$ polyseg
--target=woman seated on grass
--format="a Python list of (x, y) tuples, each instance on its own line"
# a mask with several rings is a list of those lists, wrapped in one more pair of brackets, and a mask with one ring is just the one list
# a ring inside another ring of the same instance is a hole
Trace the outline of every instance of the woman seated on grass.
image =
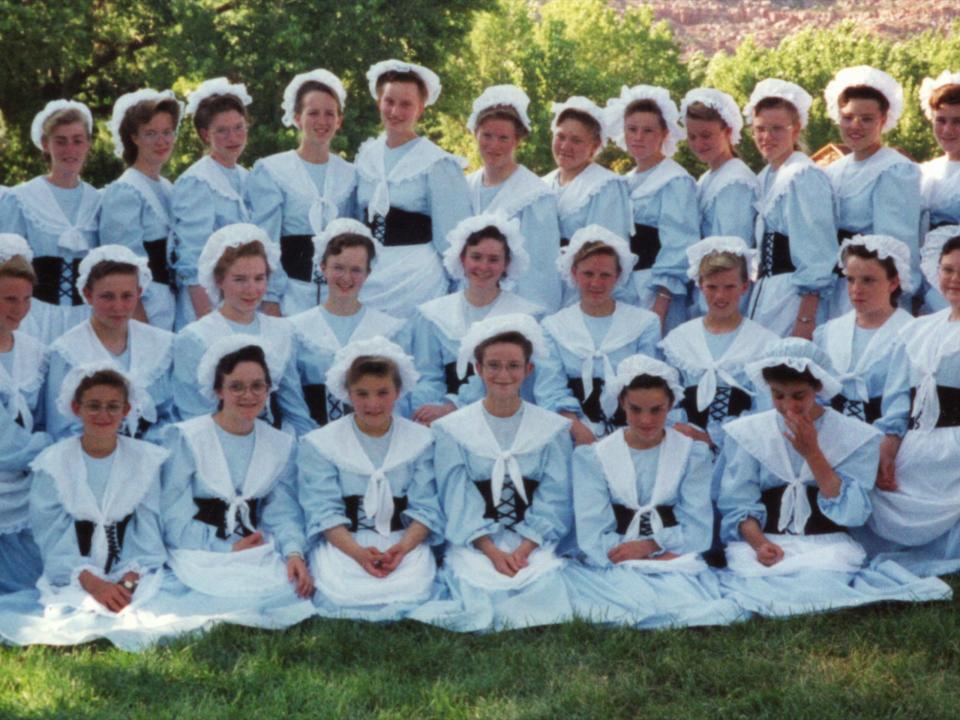
[(433, 469), (433, 437), (428, 428), (393, 414), (398, 397), (416, 383), (417, 373), (410, 357), (392, 342), (378, 337), (352, 343), (339, 351), (327, 375), (329, 391), (353, 407), (355, 412), (303, 437), (298, 463), (300, 501), (306, 515), (307, 541), (317, 545), (309, 557), (318, 583), (314, 600), (322, 614), (376, 620), (399, 619), (434, 594), (436, 566), (430, 547), (443, 541), (443, 526)]
[(757, 385), (768, 384), (775, 409), (737, 419), (726, 424), (725, 460), (719, 500), (722, 518), (721, 536), (727, 543), (728, 570), (720, 572), (724, 593), (749, 611), (773, 617), (895, 600), (911, 601), (949, 598), (951, 589), (936, 578), (921, 580), (893, 561), (864, 566), (865, 550), (847, 534), (850, 527), (863, 526), (872, 510), (870, 495), (877, 474), (881, 433), (872, 427), (817, 403), (817, 394), (830, 398), (841, 390), (825, 353), (808, 341), (792, 337), (772, 343), (758, 360), (747, 366)]
[(714, 520), (710, 497), (712, 459), (708, 446), (665, 426), (667, 415), (682, 393), (677, 372), (668, 364), (637, 354), (621, 362), (612, 383), (628, 425), (592, 445), (578, 447), (573, 456), (573, 494), (578, 546), (588, 565), (571, 564), (566, 569), (578, 614), (595, 621), (619, 622), (644, 627), (724, 624), (736, 620), (741, 613), (735, 602), (721, 597), (720, 585), (699, 554), (710, 547)]

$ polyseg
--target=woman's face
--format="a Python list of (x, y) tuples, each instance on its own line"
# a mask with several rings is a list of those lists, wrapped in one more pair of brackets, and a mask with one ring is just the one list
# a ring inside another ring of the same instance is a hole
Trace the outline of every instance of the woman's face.
[(425, 110), (425, 104), (420, 92), (419, 86), (413, 82), (387, 82), (382, 87), (378, 103), (382, 124), (387, 133), (410, 134), (415, 133), (417, 122)]
[(115, 438), (124, 419), (129, 412), (131, 408), (124, 391), (119, 388), (108, 385), (96, 385), (83, 392), (79, 402), (73, 401), (72, 406), (73, 413), (82, 421), (84, 436), (91, 439), (105, 440)]
[(552, 151), (557, 167), (567, 172), (578, 172), (587, 166), (592, 160), (599, 147), (599, 142), (590, 128), (579, 120), (572, 118), (566, 118), (558, 126), (553, 136)]
[(758, 149), (765, 161), (772, 164), (778, 165), (787, 159), (793, 152), (801, 131), (791, 112), (784, 108), (777, 107), (762, 110), (755, 114), (752, 127), (753, 137)]
[(113, 329), (121, 329), (127, 326), (135, 311), (141, 294), (137, 274), (113, 273), (94, 282), (91, 288), (83, 288), (83, 294), (90, 306), (94, 319), (103, 326)]
[(656, 387), (627, 390), (620, 401), (621, 406), (625, 413), (627, 424), (635, 438), (645, 442), (655, 443), (661, 439), (671, 404), (668, 393), (662, 388)]
[(497, 118), (488, 118), (482, 122), (476, 131), (476, 136), (479, 152), (485, 168), (489, 170), (496, 170), (511, 167), (515, 162), (514, 156), (520, 141), (514, 121)]
[(742, 298), (749, 290), (749, 283), (742, 280), (740, 268), (733, 268), (712, 273), (705, 277), (701, 277), (699, 285), (705, 301), (708, 307), (708, 315), (715, 320), (729, 320), (739, 314), (739, 305)]
[(500, 281), (507, 271), (508, 264), (506, 260), (504, 242), (495, 238), (483, 238), (477, 244), (465, 247), (461, 255), (461, 259), (465, 278), (469, 286), (474, 289), (486, 290), (497, 287)]
[(938, 108), (933, 110), (933, 118), (932, 125), (936, 141), (943, 151), (953, 160), (960, 160), (960, 105), (953, 105), (943, 104)]
[(360, 426), (363, 430), (376, 432), (389, 430), (394, 407), (400, 393), (391, 376), (382, 377), (376, 375), (368, 374), (362, 376), (349, 387), (350, 403), (354, 408)]
[(595, 304), (603, 303), (610, 299), (619, 279), (620, 275), (616, 257), (604, 254), (594, 254), (576, 264), (571, 271), (574, 281), (580, 293), (581, 300), (588, 303)]
[(176, 135), (176, 128), (172, 116), (164, 112), (159, 112), (149, 122), (140, 126), (131, 138), (137, 149), (137, 159), (151, 167), (161, 167), (168, 161), (172, 152)]
[(58, 125), (52, 131), (50, 136), (42, 138), (42, 147), (51, 157), (51, 171), (60, 174), (79, 177), (91, 145), (91, 140), (84, 122), (78, 122)]
[(328, 93), (320, 90), (314, 90), (307, 93), (302, 99), (302, 108), (300, 112), (295, 114), (294, 119), (296, 126), (301, 129), (304, 142), (327, 147), (342, 125), (342, 118), (339, 105), (336, 99)]
[(688, 145), (699, 161), (711, 166), (719, 159), (730, 153), (732, 131), (726, 124), (716, 120), (704, 120), (687, 117), (685, 123)]
[(229, 307), (239, 314), (247, 314), (255, 312), (267, 291), (268, 276), (267, 263), (261, 256), (245, 256), (236, 259), (227, 269), (223, 279), (218, 285), (223, 295), (223, 304)]
[(18, 329), (22, 321), (30, 311), (33, 289), (32, 283), (25, 279), (16, 277), (2, 276), (0, 280), (0, 331), (11, 332)]
[(624, 137), (626, 146), (629, 153), (638, 164), (660, 155), (662, 151), (663, 144), (668, 135), (668, 131), (662, 128), (660, 117), (654, 113), (641, 111), (629, 114), (624, 119)]
[(369, 275), (367, 250), (361, 246), (345, 247), (338, 255), (330, 255), (325, 262), (321, 264), (321, 268), (328, 285), (330, 297), (334, 299), (351, 299), (356, 298)]
[(840, 109), (839, 128), (843, 142), (855, 153), (866, 151), (881, 144), (882, 128), (886, 120), (886, 114), (882, 112), (879, 104), (875, 99), (855, 98), (847, 101)]
[(230, 417), (252, 422), (260, 415), (266, 404), (270, 388), (266, 380), (266, 373), (259, 363), (251, 361), (243, 361), (238, 363), (232, 372), (224, 375), (220, 389), (215, 391), (217, 396), (222, 402), (222, 412)]
[(939, 263), (939, 289), (954, 310), (960, 309), (960, 250), (955, 250), (942, 256)]
[(805, 382), (801, 381), (786, 382), (770, 381), (769, 385), (774, 406), (782, 416), (805, 416), (814, 420), (814, 411), (817, 407), (816, 397), (818, 389)]
[(891, 309), (890, 296), (899, 286), (899, 278), (889, 279), (885, 270), (878, 259), (849, 256), (845, 264), (845, 273), (848, 283), (847, 288), (852, 307), (859, 313), (864, 314), (876, 313)]
[(491, 344), (484, 351), (481, 362), (477, 364), (476, 371), (485, 385), (487, 397), (497, 400), (514, 400), (519, 398), (522, 384), (533, 369), (533, 365), (526, 360), (523, 348), (517, 344), (504, 342)]
[(247, 122), (243, 115), (235, 110), (228, 110), (214, 115), (208, 128), (200, 131), (201, 140), (208, 146), (210, 154), (214, 159), (231, 168), (238, 161), (244, 150), (247, 142)]

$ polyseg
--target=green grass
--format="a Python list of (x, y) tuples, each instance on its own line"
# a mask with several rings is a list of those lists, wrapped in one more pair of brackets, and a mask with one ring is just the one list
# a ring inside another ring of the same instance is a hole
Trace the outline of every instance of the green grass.
[[(373, 625), (353, 622), (314, 620), (280, 633), (224, 625), (203, 636), (185, 639), (139, 654), (126, 654), (103, 642), (70, 649), (0, 647), (0, 718), (231, 718), (372, 718), (406, 720), (422, 718), (648, 718), (656, 720), (675, 718), (815, 718), (819, 720), (858, 718), (955, 719), (960, 717), (960, 624), (957, 601), (914, 606), (892, 604), (782, 621), (755, 620), (733, 627), (652, 632), (604, 628), (583, 623), (481, 636), (457, 635), (417, 624)], [(960, 591), (960, 578), (952, 578), (955, 592)]]

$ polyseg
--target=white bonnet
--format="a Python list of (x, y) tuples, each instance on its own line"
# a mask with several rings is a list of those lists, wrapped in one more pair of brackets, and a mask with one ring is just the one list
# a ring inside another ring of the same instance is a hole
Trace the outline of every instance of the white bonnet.
[(769, 78), (762, 81), (755, 86), (743, 113), (748, 123), (753, 122), (754, 108), (759, 102), (766, 98), (779, 98), (785, 100), (794, 106), (800, 117), (801, 129), (806, 127), (809, 117), (809, 111), (813, 101), (812, 97), (800, 86), (791, 82), (773, 78)]
[(867, 250), (877, 253), (879, 259), (892, 258), (899, 278), (900, 286), (905, 293), (913, 292), (910, 264), (910, 249), (905, 243), (891, 236), (883, 235), (858, 235), (844, 240), (840, 247), (838, 255), (840, 265), (845, 269), (843, 254), (846, 248), (852, 246), (864, 246)]
[(0, 233), (0, 263), (3, 263), (16, 256), (21, 256), (30, 263), (33, 259), (33, 252), (25, 238), (19, 234), (13, 233)]
[(329, 88), (333, 91), (339, 102), (341, 114), (345, 106), (346, 92), (340, 79), (333, 73), (325, 69), (317, 69), (296, 75), (286, 87), (284, 91), (281, 107), (283, 111), (282, 122), (285, 127), (293, 127), (295, 123), (295, 112), (296, 96), (303, 84), (311, 81), (318, 82)]
[(524, 275), (530, 264), (530, 257), (525, 248), (525, 239), (521, 233), (520, 224), (517, 219), (509, 219), (500, 213), (484, 213), (466, 218), (458, 223), (447, 235), (448, 246), (443, 255), (443, 264), (448, 274), (455, 280), (464, 280), (463, 264), (460, 256), (470, 235), (487, 227), (494, 226), (505, 236), (510, 252), (511, 258), (503, 279), (513, 282)]
[(833, 366), (826, 352), (810, 341), (802, 338), (790, 337), (772, 341), (761, 354), (759, 359), (746, 365), (745, 370), (755, 388), (767, 386), (762, 374), (764, 368), (784, 365), (798, 372), (808, 370), (823, 385), (819, 395), (828, 400), (841, 392), (843, 386), (835, 376)]
[(731, 144), (736, 146), (740, 143), (742, 130), (744, 122), (738, 106), (733, 97), (726, 93), (714, 88), (696, 88), (689, 91), (682, 100), (680, 107), (680, 122), (683, 123), (689, 106), (698, 102), (711, 108), (717, 112), (731, 131)]
[(689, 265), (687, 272), (688, 277), (696, 282), (699, 278), (700, 267), (703, 260), (710, 255), (716, 253), (730, 253), (745, 258), (747, 265), (748, 276), (753, 279), (756, 273), (757, 257), (757, 250), (748, 247), (742, 238), (738, 236), (709, 236), (688, 247), (686, 253)]
[(61, 110), (76, 109), (83, 116), (88, 135), (92, 135), (93, 129), (93, 119), (91, 111), (86, 104), (78, 101), (62, 99), (49, 101), (42, 110), (34, 116), (31, 126), (31, 140), (36, 147), (42, 150), (43, 125), (51, 115)]
[(574, 110), (586, 114), (591, 117), (598, 123), (600, 130), (600, 141), (597, 154), (605, 147), (609, 139), (604, 112), (593, 102), (584, 96), (573, 96), (562, 103), (553, 102), (551, 109), (553, 116), (551, 123), (551, 131), (556, 133), (560, 116), (567, 110)]
[(326, 247), (333, 238), (345, 234), (355, 234), (368, 238), (374, 246), (375, 257), (371, 259), (371, 265), (376, 262), (376, 258), (380, 257), (383, 250), (382, 244), (374, 238), (368, 226), (360, 221), (350, 218), (336, 218), (327, 224), (323, 231), (313, 237), (314, 251), (314, 267), (319, 269)]
[(122, 377), (127, 387), (128, 401), (131, 407), (131, 413), (135, 419), (134, 425), (138, 422), (143, 405), (144, 393), (130, 376), (120, 368), (113, 361), (105, 360), (74, 366), (66, 375), (62, 382), (60, 391), (57, 397), (57, 410), (65, 417), (73, 417), (72, 402), (77, 389), (83, 380), (105, 370), (112, 370)]
[(489, 338), (508, 332), (518, 332), (531, 342), (533, 349), (532, 361), (546, 357), (548, 353), (542, 328), (531, 316), (521, 313), (510, 313), (486, 318), (473, 324), (461, 340), (456, 369), (459, 378), (466, 377), (469, 365), (474, 364), (474, 355), (476, 347)]
[(636, 255), (631, 252), (628, 242), (607, 228), (598, 224), (592, 224), (576, 231), (567, 247), (563, 248), (556, 262), (557, 268), (563, 280), (571, 287), (575, 287), (575, 283), (572, 277), (573, 262), (576, 255), (583, 245), (589, 242), (599, 241), (613, 249), (618, 256), (621, 272), (619, 280), (620, 284), (627, 282), (638, 259)]
[(336, 352), (331, 366), (326, 373), (326, 386), (328, 391), (344, 403), (350, 403), (349, 390), (346, 382), (348, 373), (355, 360), (360, 357), (383, 357), (393, 362), (397, 367), (401, 381), (400, 395), (413, 390), (420, 378), (420, 374), (415, 367), (413, 360), (400, 346), (380, 335), (367, 339), (349, 343)]
[(952, 238), (960, 235), (960, 225), (944, 225), (930, 231), (926, 236), (921, 251), (921, 270), (928, 283), (934, 288), (939, 288), (939, 265), (942, 248)]
[(952, 72), (949, 70), (945, 70), (935, 79), (927, 77), (922, 82), (920, 86), (919, 93), (922, 109), (924, 113), (929, 120), (933, 120), (933, 110), (930, 106), (930, 100), (934, 92), (940, 88), (949, 85), (960, 85), (960, 72)]
[(839, 97), (846, 88), (857, 86), (867, 86), (881, 93), (887, 100), (890, 105), (882, 131), (887, 132), (897, 125), (903, 110), (903, 91), (901, 85), (889, 74), (881, 70), (865, 65), (842, 68), (825, 88), (824, 93), (828, 115), (836, 123), (840, 123)]
[(615, 375), (610, 381), (608, 391), (611, 396), (616, 398), (637, 376), (646, 375), (662, 378), (667, 384), (674, 396), (674, 405), (678, 404), (684, 399), (684, 389), (681, 384), (678, 371), (666, 363), (644, 354), (635, 354), (624, 359), (617, 366)]
[(270, 354), (261, 337), (241, 333), (236, 333), (219, 338), (210, 345), (204, 353), (197, 368), (197, 379), (199, 391), (204, 398), (210, 401), (217, 401), (217, 396), (214, 387), (217, 366), (222, 358), (243, 348), (251, 346), (256, 346), (262, 350), (274, 384), (271, 388), (272, 393), (280, 379), (274, 377), (273, 366), (270, 362)]
[(272, 241), (263, 229), (250, 223), (234, 223), (223, 227), (211, 234), (204, 246), (197, 264), (198, 282), (207, 292), (212, 302), (216, 305), (221, 296), (214, 277), (214, 270), (225, 249), (244, 245), (257, 240), (265, 247), (268, 268), (273, 273), (280, 265), (280, 251), (276, 243)]
[(471, 114), (467, 121), (466, 126), (471, 133), (475, 133), (477, 120), (480, 114), (487, 109), (500, 106), (509, 106), (515, 110), (521, 122), (528, 132), (531, 130), (531, 123), (527, 112), (530, 100), (526, 93), (516, 85), (508, 84), (504, 84), (487, 87), (473, 103)]
[[(159, 91), (149, 88), (144, 88), (133, 92), (124, 94), (118, 98), (113, 107), (112, 115), (108, 125), (114, 147), (114, 153), (118, 158), (122, 158), (124, 149), (120, 133), (120, 128), (125, 116), (128, 111), (139, 103), (149, 101), (158, 102), (169, 99), (177, 100), (172, 90)], [(182, 102), (177, 101), (182, 117), (184, 106)], [(177, 124), (179, 126), (180, 117), (178, 117)]]
[(97, 264), (106, 261), (112, 261), (132, 265), (137, 268), (139, 286), (142, 291), (146, 290), (152, 281), (152, 274), (149, 267), (147, 258), (139, 256), (127, 247), (117, 244), (100, 245), (89, 251), (79, 264), (78, 275), (75, 285), (78, 292), (83, 297), (84, 302), (88, 302), (82, 291), (86, 285), (90, 273)]
[(377, 82), (382, 75), (388, 72), (413, 73), (419, 77), (426, 87), (427, 91), (427, 97), (425, 101), (425, 106), (431, 106), (436, 102), (440, 95), (442, 87), (440, 80), (436, 73), (424, 66), (395, 59), (388, 59), (377, 63), (371, 66), (366, 75), (370, 93), (374, 100), (378, 99)]
[(224, 76), (203, 81), (195, 90), (187, 94), (186, 115), (195, 115), (201, 102), (210, 97), (218, 95), (234, 95), (245, 107), (253, 101), (248, 93), (245, 84), (239, 83), (232, 83)]
[(676, 151), (678, 142), (684, 136), (679, 124), (680, 114), (668, 91), (662, 87), (647, 85), (639, 85), (631, 87), (623, 86), (619, 97), (610, 99), (605, 107), (607, 129), (610, 136), (619, 147), (626, 150), (624, 132), (625, 112), (629, 105), (639, 100), (649, 100), (654, 102), (660, 110), (668, 131), (668, 135), (663, 144), (662, 151), (665, 156), (672, 157)]

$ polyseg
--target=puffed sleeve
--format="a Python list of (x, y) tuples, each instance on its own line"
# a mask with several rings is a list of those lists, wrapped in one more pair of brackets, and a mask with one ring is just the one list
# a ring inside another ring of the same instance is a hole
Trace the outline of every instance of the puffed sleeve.
[(40, 551), (43, 562), (43, 575), (53, 586), (62, 586), (69, 585), (78, 570), (89, 565), (88, 559), (80, 553), (73, 519), (65, 510), (58, 496), (55, 479), (43, 470), (33, 472), (30, 491), (30, 521), (34, 539)]
[(688, 280), (686, 272), (688, 265), (686, 249), (700, 239), (698, 222), (699, 216), (695, 184), (691, 177), (677, 177), (667, 183), (661, 191), (660, 212), (657, 221), (661, 246), (651, 270), (652, 284), (665, 288), (674, 296), (686, 296)]
[(413, 462), (413, 477), (406, 490), (408, 506), (403, 514), (410, 520), (419, 522), (431, 531), (427, 541), (431, 545), (440, 545), (444, 540), (444, 518), (441, 510), (433, 463), (434, 449), (431, 444)]
[(622, 179), (618, 178), (608, 182), (597, 192), (591, 198), (587, 207), (585, 226), (596, 223), (610, 230), (626, 240), (630, 238), (633, 233), (633, 215), (628, 186)]
[(583, 413), (578, 401), (569, 388), (567, 382), (567, 376), (562, 363), (561, 351), (549, 333), (545, 333), (546, 343), (548, 350), (544, 357), (537, 359), (535, 370), (534, 393), (537, 405), (554, 412), (570, 412), (582, 417)]
[(572, 508), (572, 496), (569, 464), (573, 449), (569, 432), (558, 432), (548, 444), (541, 450), (537, 478), (539, 482), (535, 492), (535, 499), (527, 510), (523, 521), (514, 527), (516, 533), (540, 545), (547, 543), (557, 543), (566, 537), (572, 528), (573, 519)]
[(457, 545), (467, 545), (484, 536), (491, 534), (497, 530), (498, 524), (494, 521), (483, 517), (486, 509), (483, 497), (468, 476), (466, 452), (453, 437), (440, 428), (434, 426), (435, 438), (434, 463), (441, 507), (446, 521), (445, 534), (448, 542)]
[(205, 349), (201, 339), (190, 331), (182, 331), (174, 338), (174, 357), (172, 382), (174, 399), (179, 417), (184, 420), (212, 412), (215, 408), (215, 404), (203, 397), (199, 390), (197, 378), (197, 369)]
[(864, 526), (872, 511), (870, 493), (875, 484), (879, 462), (879, 448), (882, 435), (874, 435), (868, 441), (835, 467), (834, 471), (841, 480), (840, 494), (833, 498), (828, 498), (819, 493), (818, 504), (824, 515), (839, 525), (850, 527)]
[(718, 500), (718, 508), (722, 516), (720, 533), (722, 541), (727, 542), (741, 539), (740, 530), (741, 523), (752, 516), (762, 528), (766, 522), (766, 509), (760, 500), (761, 494), (761, 467), (758, 461), (739, 445), (731, 436), (726, 435), (723, 448), (723, 469)]
[(712, 205), (713, 218), (710, 226), (703, 229), (704, 237), (716, 235), (741, 237), (749, 247), (755, 247), (755, 235), (754, 231), (756, 213), (754, 205), (756, 197), (754, 188), (745, 182), (732, 182), (717, 193)]
[(895, 164), (882, 173), (877, 179), (872, 195), (873, 219), (873, 233), (892, 236), (902, 241), (910, 248), (912, 288), (920, 288), (923, 279), (919, 265), (919, 237), (921, 210), (920, 174), (919, 167), (913, 162)]
[(613, 511), (609, 488), (593, 445), (583, 445), (574, 450), (572, 464), (572, 486), (577, 544), (589, 563), (603, 567), (613, 565), (607, 554), (622, 541), (622, 536), (617, 533), (616, 519)]
[(654, 314), (650, 313), (651, 317), (649, 317), (643, 331), (636, 341), (636, 352), (645, 354), (653, 358), (661, 358), (661, 352), (659, 347), (662, 337), (661, 325)]
[(443, 351), (436, 326), (417, 309), (412, 324), (412, 352), (415, 364), (420, 374), (420, 378), (411, 393), (411, 406), (415, 409), (424, 405), (443, 402), (446, 391), (446, 387), (443, 363)]
[(525, 207), (519, 215), (521, 231), (525, 241), (525, 247), (530, 257), (530, 265), (524, 276), (519, 278), (515, 290), (518, 294), (540, 305), (548, 313), (553, 313), (560, 309), (562, 293), (560, 276), (556, 268), (556, 262), (559, 256), (561, 237), (556, 200), (553, 195), (544, 195)]
[(319, 451), (311, 440), (305, 437), (300, 442), (297, 463), (299, 501), (304, 513), (307, 541), (312, 544), (322, 541), (324, 531), (340, 526), (350, 526), (350, 521), (346, 514), (339, 468)]
[(251, 212), (251, 222), (260, 227), (268, 234), (273, 241), (279, 243), (282, 231), (282, 224), (285, 205), (285, 199), (282, 190), (270, 174), (263, 162), (258, 160), (247, 177), (245, 184), (245, 198)]
[(287, 462), (280, 474), (277, 483), (267, 497), (262, 516), (262, 526), (276, 538), (278, 549), (284, 559), (293, 553), (305, 554), (306, 540), (304, 529), (304, 513), (298, 501), (297, 478), (296, 447), (291, 451)]
[(140, 256), (144, 255), (143, 243), (144, 239), (142, 212), (143, 201), (138, 191), (126, 182), (113, 182), (102, 191), (99, 232), (101, 244), (118, 244), (127, 247)]
[(174, 265), (180, 283), (184, 285), (198, 285), (197, 265), (200, 255), (207, 240), (216, 228), (216, 200), (208, 185), (195, 177), (184, 175), (177, 179), (173, 188), (171, 205), (176, 241), (176, 257)]
[(887, 372), (884, 384), (883, 397), (881, 404), (881, 416), (874, 425), (882, 432), (903, 437), (907, 430), (911, 406), (910, 391), (911, 387), (910, 370), (910, 363), (903, 341), (898, 338), (887, 356)]
[[(0, 401), (0, 467), (7, 471), (14, 472), (26, 470), (35, 457), (53, 441), (49, 433), (41, 431), (28, 431), (13, 418), (5, 404)], [(3, 483), (0, 479), (0, 496), (3, 496)]]
[(791, 276), (791, 281), (800, 294), (818, 294), (822, 296), (832, 292), (835, 281), (833, 270), (836, 263), (837, 236), (832, 209), (833, 197), (831, 185), (826, 175), (815, 167), (799, 172), (782, 199), (784, 220), (790, 242), (790, 255), (796, 270)]
[(0, 232), (5, 232), (18, 234), (29, 240), (27, 236), (27, 226), (21, 210), (20, 204), (13, 192), (9, 190), (0, 194)]
[[(706, 443), (694, 442), (678, 489), (678, 497), (673, 509), (677, 522), (676, 526), (664, 528), (652, 537), (663, 550), (679, 554), (704, 552), (709, 548), (712, 542), (713, 524), (713, 511), (711, 501), (711, 478), (713, 470), (713, 462), (711, 453)], [(659, 457), (659, 462), (671, 462), (670, 458)]]
[(65, 416), (58, 410), (57, 403), (59, 393), (66, 375), (72, 368), (72, 364), (68, 362), (60, 351), (54, 346), (49, 355), (49, 360), (47, 380), (45, 390), (45, 423), (46, 429), (54, 439), (61, 439), (79, 434), (82, 430), (82, 425), (75, 415)]
[(469, 191), (464, 174), (459, 164), (454, 159), (444, 159), (434, 164), (426, 176), (429, 196), (429, 206), (432, 224), (432, 244), (437, 253), (442, 255), (448, 246), (446, 236), (459, 222), (472, 215), (469, 197)]

